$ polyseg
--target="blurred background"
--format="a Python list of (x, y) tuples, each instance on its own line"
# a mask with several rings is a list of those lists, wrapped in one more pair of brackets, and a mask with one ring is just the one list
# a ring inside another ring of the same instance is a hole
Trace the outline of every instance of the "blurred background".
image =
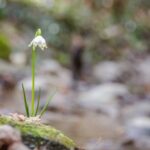
[(36, 78), (36, 94), (40, 86), (42, 91), (41, 109), (45, 103), (48, 96), (57, 88), (57, 92), (54, 97), (42, 119), (43, 123), (52, 125), (73, 139), (79, 146), (89, 150), (150, 150), (150, 51), (150, 0), (0, 0), (0, 114), (21, 113), (25, 113), (21, 85), (23, 82), (30, 102), (31, 97), (31, 51), (28, 45), (33, 38), (37, 28), (42, 28), (43, 37), (47, 40), (48, 49), (44, 51), (37, 49)]

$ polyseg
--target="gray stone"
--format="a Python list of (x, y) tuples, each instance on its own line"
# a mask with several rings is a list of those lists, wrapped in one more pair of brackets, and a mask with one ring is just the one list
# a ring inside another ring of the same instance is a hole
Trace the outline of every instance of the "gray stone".
[(99, 81), (104, 82), (113, 81), (120, 77), (123, 71), (122, 67), (118, 62), (108, 61), (104, 61), (106, 62), (102, 62), (98, 64), (94, 67), (94, 77)]
[(119, 99), (127, 94), (129, 94), (127, 87), (121, 84), (115, 83), (105, 83), (92, 88), (92, 89), (86, 91), (81, 93), (79, 96), (79, 105), (83, 107), (88, 109), (99, 110), (99, 109), (104, 111), (113, 116), (116, 116), (118, 112), (118, 101)]
[(130, 136), (137, 139), (138, 138), (140, 137), (138, 136), (149, 136), (150, 139), (150, 118), (146, 117), (137, 117), (135, 118), (131, 119), (133, 120), (128, 121), (127, 126), (127, 128), (129, 136)]

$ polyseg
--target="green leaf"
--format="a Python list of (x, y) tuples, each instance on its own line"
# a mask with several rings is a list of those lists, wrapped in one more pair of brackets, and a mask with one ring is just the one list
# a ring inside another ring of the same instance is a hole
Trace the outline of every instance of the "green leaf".
[(23, 84), (22, 82), (22, 87), (24, 100), (24, 104), (26, 112), (27, 117), (29, 117), (30, 116), (29, 111), (29, 109), (26, 97), (25, 89)]
[(36, 116), (38, 112), (40, 103), (41, 91), (41, 89), (39, 87), (38, 98), (37, 105), (35, 115)]
[(47, 101), (45, 105), (41, 111), (40, 113), (40, 117), (44, 114), (49, 104), (49, 103), (52, 99), (56, 92), (56, 89), (54, 92)]

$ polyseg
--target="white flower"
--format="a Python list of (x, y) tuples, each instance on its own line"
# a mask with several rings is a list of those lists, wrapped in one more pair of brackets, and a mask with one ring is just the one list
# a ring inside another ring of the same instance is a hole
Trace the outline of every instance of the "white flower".
[(29, 45), (29, 47), (34, 46), (36, 48), (38, 46), (43, 50), (48, 47), (47, 46), (45, 39), (41, 36), (39, 36), (41, 35), (37, 36), (33, 39)]

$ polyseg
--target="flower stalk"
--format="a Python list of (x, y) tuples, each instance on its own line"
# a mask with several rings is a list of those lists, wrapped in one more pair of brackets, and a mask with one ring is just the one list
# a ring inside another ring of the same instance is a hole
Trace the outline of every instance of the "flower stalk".
[(32, 49), (32, 94), (31, 107), (31, 115), (34, 116), (34, 112), (35, 98), (35, 67), (36, 55), (35, 46), (33, 46)]
[[(24, 100), (24, 104), (26, 112), (27, 117), (33, 117), (37, 116), (41, 117), (45, 112), (47, 108), (49, 103), (52, 98), (53, 95), (51, 95), (51, 97), (47, 100), (45, 105), (42, 109), (40, 113), (39, 111), (40, 99), (41, 93), (41, 89), (39, 89), (38, 96), (37, 105), (35, 108), (35, 72), (36, 56), (36, 48), (38, 47), (42, 50), (43, 50), (47, 47), (45, 39), (41, 36), (41, 29), (38, 29), (35, 35), (35, 37), (31, 42), (29, 45), (29, 47), (32, 47), (32, 63), (31, 67), (32, 77), (32, 93), (31, 104), (31, 108), (29, 109), (28, 101), (27, 100), (25, 89), (23, 84), (22, 83), (23, 96)], [(39, 112), (39, 116), (38, 114)]]

